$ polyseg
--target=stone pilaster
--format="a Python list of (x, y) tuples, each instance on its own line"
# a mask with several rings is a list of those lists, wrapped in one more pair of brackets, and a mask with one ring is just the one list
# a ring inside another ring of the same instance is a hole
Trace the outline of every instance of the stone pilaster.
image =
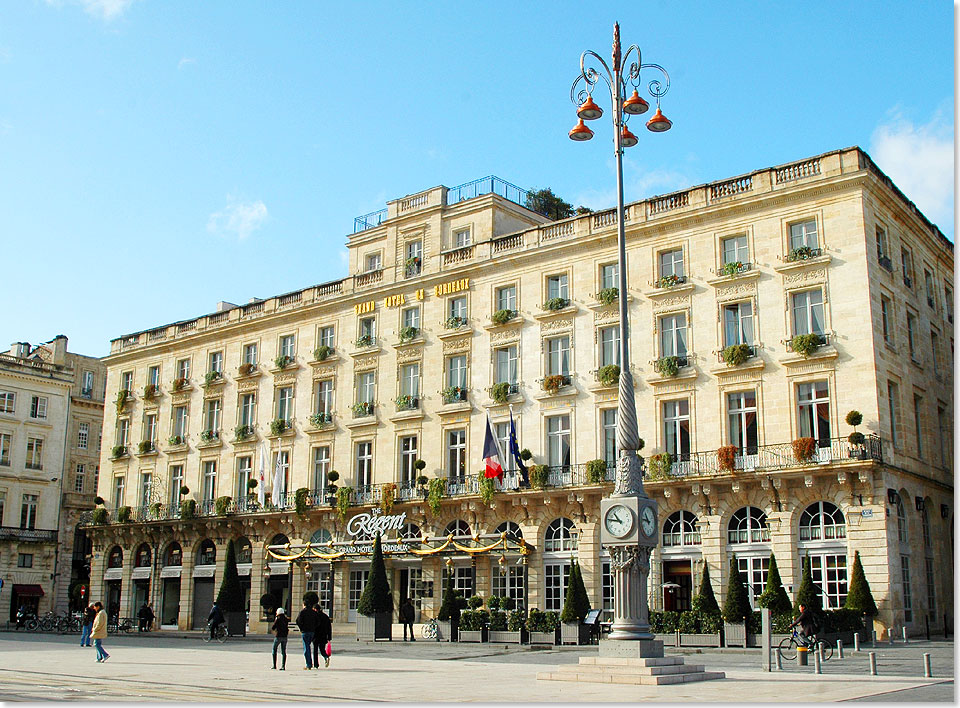
[(184, 544), (180, 582), (180, 600), (178, 622), (178, 629), (184, 631), (192, 628), (194, 586), (193, 571), (195, 563), (195, 553), (189, 545)]

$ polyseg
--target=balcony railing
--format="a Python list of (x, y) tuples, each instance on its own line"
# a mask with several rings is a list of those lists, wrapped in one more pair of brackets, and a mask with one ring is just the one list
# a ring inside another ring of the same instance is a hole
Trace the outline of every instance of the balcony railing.
[(784, 258), (784, 262), (796, 262), (820, 257), (823, 253), (821, 248), (814, 248), (807, 246), (801, 246), (791, 250)]
[(467, 399), (467, 391), (465, 388), (457, 387), (449, 387), (440, 392), (443, 404), (448, 404), (461, 402), (465, 402)]
[(26, 529), (15, 527), (2, 526), (0, 529), (0, 541), (14, 541), (28, 543), (40, 543), (57, 542), (58, 534), (57, 530), (33, 529)]

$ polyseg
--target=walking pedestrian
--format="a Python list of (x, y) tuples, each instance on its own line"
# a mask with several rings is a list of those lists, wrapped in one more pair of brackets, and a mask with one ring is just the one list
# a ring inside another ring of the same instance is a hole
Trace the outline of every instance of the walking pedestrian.
[(156, 617), (152, 609), (152, 605), (147, 605), (147, 614), (146, 631), (152, 631), (152, 626), (156, 618)]
[(149, 631), (149, 615), (151, 614), (146, 602), (144, 602), (138, 612), (138, 632)]
[(97, 614), (96, 610), (91, 605), (87, 605), (83, 611), (82, 628), (80, 643), (80, 647), (92, 647), (91, 638), (93, 624)]
[(317, 616), (317, 625), (314, 636), (313, 643), (313, 662), (315, 668), (319, 668), (319, 658), (318, 653), (324, 657), (325, 663), (325, 667), (329, 667), (330, 655), (328, 649), (329, 644), (332, 638), (332, 623), (331, 619), (317, 603), (313, 608)]
[(107, 638), (107, 625), (108, 621), (107, 614), (103, 607), (102, 603), (98, 601), (92, 606), (97, 613), (92, 626), (92, 633), (93, 643), (96, 649), (97, 655), (96, 661), (100, 663), (104, 662), (111, 657), (102, 647), (102, 639)]
[(303, 607), (297, 618), (296, 623), (301, 632), (306, 665), (304, 670), (309, 670), (313, 668), (312, 661), (312, 644), (318, 621), (317, 616), (313, 609), (304, 601)]
[(223, 614), (216, 602), (214, 602), (208, 617), (210, 637), (211, 641), (215, 639), (215, 633), (218, 626), (224, 623), (225, 619)]
[(282, 656), (282, 662), (280, 670), (285, 670), (285, 665), (287, 656), (286, 652), (286, 648), (289, 631), (289, 618), (286, 616), (284, 608), (280, 607), (277, 611), (275, 620), (271, 628), (275, 635), (272, 652), (273, 664), (272, 669), (277, 669), (277, 654), (278, 646), (281, 650)]
[(407, 641), (407, 632), (409, 627), (410, 641), (415, 641), (413, 626), (415, 615), (415, 608), (411, 599), (407, 597), (400, 606), (399, 611), (400, 620), (403, 625), (404, 638), (403, 641)]

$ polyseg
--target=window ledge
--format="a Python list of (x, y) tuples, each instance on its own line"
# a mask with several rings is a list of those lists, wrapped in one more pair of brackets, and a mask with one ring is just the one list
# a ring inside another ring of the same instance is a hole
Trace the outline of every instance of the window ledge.
[(838, 358), (839, 353), (833, 345), (826, 345), (819, 348), (807, 357), (792, 353), (787, 353), (786, 355), (779, 358), (779, 363), (788, 366), (798, 365), (812, 361), (823, 361), (832, 360)]
[(330, 364), (334, 364), (338, 363), (341, 359), (337, 353), (330, 353), (326, 358), (322, 360), (318, 360), (314, 359), (309, 362), (310, 366), (315, 368), (324, 366)]
[(454, 329), (444, 330), (436, 335), (439, 339), (444, 340), (456, 337), (471, 335), (474, 333), (473, 327), (469, 324)]
[(440, 415), (447, 415), (465, 412), (469, 412), (473, 410), (472, 402), (468, 401), (458, 401), (442, 405), (436, 412)]
[(300, 368), (300, 363), (293, 361), (282, 368), (278, 368), (274, 367), (269, 369), (269, 373), (273, 375), (295, 371)]
[(542, 390), (533, 394), (532, 397), (536, 400), (541, 401), (549, 399), (570, 397), (577, 395), (579, 391), (573, 383), (570, 383), (559, 388), (556, 392), (552, 393)]
[(522, 404), (524, 401), (524, 396), (519, 391), (518, 393), (510, 394), (505, 401), (501, 402), (496, 401), (488, 397), (479, 404), (484, 408), (491, 409), (506, 406), (513, 404)]
[(533, 318), (539, 321), (549, 320), (554, 318), (575, 314), (578, 310), (577, 305), (571, 301), (567, 306), (558, 310), (545, 310), (532, 314)]
[(520, 326), (525, 323), (525, 318), (520, 314), (519, 314), (507, 322), (501, 324), (497, 324), (492, 322), (488, 322), (482, 326), (486, 331), (497, 331)]
[(222, 386), (226, 383), (226, 379), (222, 373), (219, 378), (207, 383), (202, 384), (202, 388), (207, 390), (218, 387)]
[[(608, 304), (597, 300), (587, 303), (586, 307), (594, 311), (602, 311), (610, 309), (617, 310), (619, 309), (619, 298)], [(626, 300), (628, 304), (634, 302), (634, 297), (628, 293)]]
[(235, 377), (235, 381), (240, 381), (258, 378), (258, 377), (262, 376), (263, 372), (259, 368), (255, 367), (252, 371), (246, 374), (240, 374), (239, 370)]
[(359, 347), (350, 352), (351, 356), (358, 357), (381, 352), (381, 346), (379, 342), (374, 344), (362, 347)]
[(186, 443), (178, 445), (168, 445), (164, 450), (165, 454), (185, 453), (189, 451), (189, 445)]
[(774, 270), (781, 273), (788, 272), (818, 265), (830, 264), (832, 258), (830, 255), (826, 254), (812, 258), (788, 262), (782, 262), (778, 265), (774, 265)]
[(154, 457), (158, 455), (159, 451), (156, 445), (148, 452), (139, 452), (135, 453), (138, 458), (143, 458)]
[(687, 281), (681, 284), (670, 286), (649, 289), (644, 291), (643, 295), (648, 298), (654, 298), (665, 297), (670, 295), (674, 295), (678, 293), (690, 293), (694, 291), (696, 286), (690, 279), (690, 276), (687, 276)]
[(424, 411), (419, 407), (394, 413), (394, 414), (389, 417), (390, 422), (396, 422), (415, 419), (420, 419), (424, 417)]
[(718, 377), (734, 375), (747, 371), (759, 371), (765, 369), (765, 362), (758, 354), (751, 357), (742, 364), (736, 365), (721, 364), (710, 368), (709, 373)]
[(736, 281), (757, 279), (760, 275), (760, 271), (752, 267), (751, 270), (732, 275), (721, 274), (707, 279), (707, 283), (712, 286), (718, 287)]
[(654, 371), (646, 377), (646, 381), (653, 385), (661, 385), (676, 381), (693, 380), (699, 376), (699, 370), (691, 363), (695, 355), (689, 352), (686, 356), (688, 361), (688, 365), (680, 368), (678, 374), (674, 376), (664, 376)]
[(253, 445), (260, 439), (255, 432), (241, 440), (235, 439), (231, 440), (230, 444), (234, 446), (242, 446)]
[(378, 414), (374, 413), (369, 415), (358, 418), (354, 418), (344, 422), (344, 426), (349, 429), (359, 428), (371, 425), (375, 425), (379, 424)]
[(219, 437), (208, 441), (202, 441), (197, 443), (196, 448), (201, 449), (218, 448), (222, 446), (222, 441)]
[(266, 438), (272, 440), (278, 440), (286, 438), (292, 437), (296, 434), (296, 430), (295, 426), (291, 423), (284, 431), (278, 434), (269, 433), (265, 435)]
[(426, 340), (421, 333), (416, 336), (407, 340), (395, 342), (392, 346), (396, 349), (403, 349), (425, 344)]

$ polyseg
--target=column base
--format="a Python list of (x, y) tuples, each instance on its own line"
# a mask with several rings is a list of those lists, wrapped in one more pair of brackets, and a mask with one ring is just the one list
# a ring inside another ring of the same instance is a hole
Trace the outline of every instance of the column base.
[(664, 656), (662, 641), (653, 639), (615, 639), (611, 638), (600, 641), (598, 649), (600, 657), (645, 658), (659, 658)]

